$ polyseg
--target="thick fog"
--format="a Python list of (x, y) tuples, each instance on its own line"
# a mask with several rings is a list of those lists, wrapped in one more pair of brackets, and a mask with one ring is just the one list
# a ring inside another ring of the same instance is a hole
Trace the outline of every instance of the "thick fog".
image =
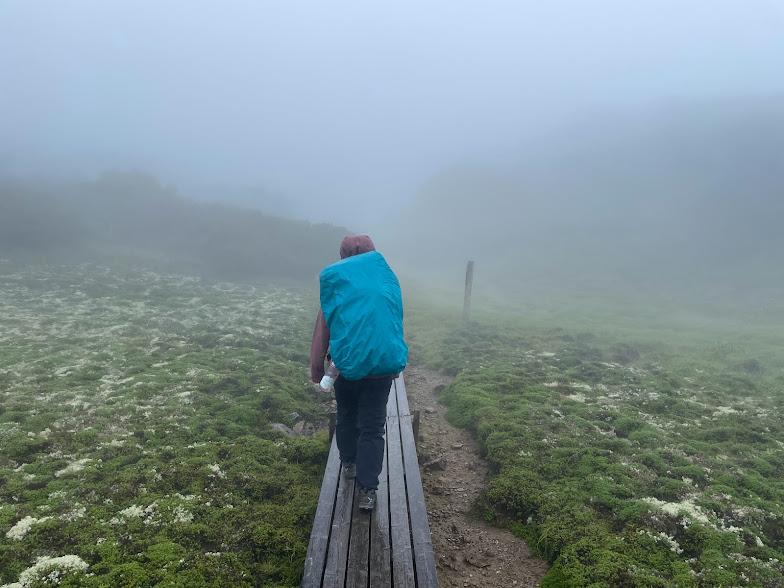
[(229, 198), (318, 221), (328, 221), (359, 228), (400, 208), (433, 176), (458, 163), (513, 164), (534, 156), (553, 131), (616, 112), (633, 119), (670, 106), (778, 95), (784, 91), (784, 8), (776, 1), (700, 1), (422, 2), (366, 3), (340, 2), (105, 2), (99, 0), (62, 2), (5, 1), (0, 7), (0, 172), (7, 174), (60, 174), (90, 177), (111, 169), (138, 169), (154, 174), (188, 194), (210, 199)]
[[(48, 245), (88, 234), (122, 242), (188, 243), (184, 250), (211, 251), (212, 241), (202, 238), (208, 219), (219, 218), (220, 259), (257, 255), (248, 248), (276, 241), (270, 234), (243, 241), (257, 226), (240, 213), (203, 208), (179, 214), (179, 197), (254, 208), (262, 213), (370, 232), (412, 270), (442, 270), (455, 275), (466, 258), (476, 258), (480, 267), (533, 284), (592, 283), (609, 276), (644, 289), (701, 278), (726, 290), (741, 284), (771, 287), (780, 284), (781, 234), (784, 147), (784, 7), (774, 0), (737, 1), (457, 2), (107, 2), (97, 1), (0, 3), (0, 166), (6, 222), (4, 249), (26, 244), (38, 229)], [(111, 229), (130, 220), (161, 227), (155, 239)], [(322, 252), (319, 238), (337, 239), (343, 228), (314, 227), (308, 247)], [(100, 211), (110, 202), (145, 195), (132, 213)], [(68, 194), (76, 195), (91, 214), (67, 216)], [(295, 225), (275, 225), (296, 246)], [(12, 213), (21, 209), (33, 225), (20, 224)], [(33, 206), (31, 193), (57, 199)], [(239, 232), (231, 224), (237, 217), (248, 225)], [(264, 264), (240, 262), (237, 272)]]

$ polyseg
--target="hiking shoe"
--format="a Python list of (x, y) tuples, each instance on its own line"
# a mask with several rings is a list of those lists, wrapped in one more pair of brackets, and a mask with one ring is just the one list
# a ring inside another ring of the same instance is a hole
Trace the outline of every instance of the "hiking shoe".
[(352, 462), (344, 462), (342, 468), (343, 476), (347, 479), (352, 479), (356, 477), (356, 464)]
[(375, 507), (377, 499), (375, 489), (371, 489), (359, 488), (359, 499), (358, 508), (363, 511), (372, 511)]

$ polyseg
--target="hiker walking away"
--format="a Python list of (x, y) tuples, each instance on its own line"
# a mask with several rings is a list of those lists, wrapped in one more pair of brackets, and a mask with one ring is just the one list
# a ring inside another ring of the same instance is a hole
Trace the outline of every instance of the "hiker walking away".
[(401, 292), (397, 277), (367, 235), (352, 235), (344, 238), (340, 247), (340, 261), (326, 267), (320, 273), (320, 309), (316, 319), (310, 354), (311, 379), (316, 384), (324, 377), (327, 354), (339, 372), (334, 387), (337, 406), (336, 439), (342, 464), (342, 474), (347, 478), (355, 478), (359, 485), (359, 508), (368, 512), (375, 508), (379, 474), (382, 468), (387, 399), (393, 379), (405, 368), (408, 352), (403, 336), (403, 313)]

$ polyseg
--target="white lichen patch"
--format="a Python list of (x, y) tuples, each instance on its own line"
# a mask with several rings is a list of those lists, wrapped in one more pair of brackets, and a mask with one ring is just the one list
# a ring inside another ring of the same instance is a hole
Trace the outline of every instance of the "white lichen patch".
[(125, 518), (137, 518), (141, 517), (145, 515), (145, 510), (143, 507), (136, 505), (132, 505), (118, 512), (118, 514)]
[(34, 525), (39, 524), (52, 518), (53, 517), (47, 516), (40, 518), (36, 518), (28, 515), (17, 522), (11, 529), (6, 532), (6, 537), (13, 540), (22, 540), (27, 535)]
[(225, 472), (222, 471), (219, 464), (211, 464), (207, 467), (212, 473), (209, 475), (212, 477), (216, 477), (222, 479), (224, 479), (226, 476)]
[(173, 515), (173, 522), (178, 523), (187, 523), (192, 522), (194, 517), (192, 513), (183, 507), (178, 505), (174, 510)]
[(66, 555), (57, 557), (44, 556), (38, 557), (35, 564), (22, 572), (19, 577), (18, 584), (24, 588), (42, 582), (55, 585), (59, 583), (60, 577), (70, 572), (86, 571), (89, 567), (87, 563), (79, 557), (75, 555)]
[(693, 520), (709, 526), (715, 527), (715, 525), (703, 510), (699, 506), (695, 504), (696, 496), (693, 495), (680, 502), (665, 502), (652, 497), (646, 497), (641, 500), (674, 517), (686, 516)]
[(193, 392), (189, 390), (185, 390), (187, 391), (180, 392), (176, 394), (176, 397), (180, 398), (182, 403), (187, 405), (192, 403), (192, 396)]
[(76, 505), (74, 508), (60, 516), (61, 520), (69, 522), (86, 517), (86, 507), (82, 505)]
[(647, 536), (651, 538), (655, 541), (667, 545), (670, 550), (678, 555), (684, 552), (675, 538), (663, 532), (654, 533), (646, 529), (638, 529), (638, 534)]
[(734, 414), (738, 414), (742, 412), (732, 407), (724, 406), (719, 406), (713, 411), (712, 416), (715, 417), (725, 416)]
[(69, 465), (62, 469), (55, 472), (55, 476), (59, 478), (60, 477), (71, 475), (83, 470), (85, 466), (93, 460), (90, 458), (83, 458), (69, 464)]

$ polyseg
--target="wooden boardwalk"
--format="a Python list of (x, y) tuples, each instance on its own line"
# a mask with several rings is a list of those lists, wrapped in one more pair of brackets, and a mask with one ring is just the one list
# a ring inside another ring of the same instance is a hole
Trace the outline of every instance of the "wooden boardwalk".
[(342, 588), (409, 587), (430, 588), (438, 585), (432, 545), (416, 451), (412, 420), (402, 375), (392, 383), (387, 406), (385, 455), (379, 482), (377, 507), (370, 515), (357, 509), (358, 484), (340, 476), (340, 462), (336, 442), (333, 438), (324, 476), (306, 559), (302, 588)]

